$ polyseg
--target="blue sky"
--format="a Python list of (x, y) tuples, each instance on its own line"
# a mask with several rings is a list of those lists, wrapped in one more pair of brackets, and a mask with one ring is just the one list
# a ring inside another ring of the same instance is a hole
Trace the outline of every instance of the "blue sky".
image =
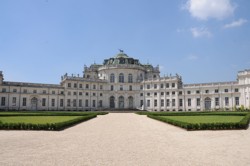
[(104, 59), (116, 55), (122, 48), (129, 56), (139, 59), (141, 63), (148, 63), (160, 66), (162, 76), (172, 73), (181, 75), (184, 83), (196, 83), (226, 81), (235, 81), (238, 70), (250, 69), (250, 0), (245, 0), (119, 0), (0, 0), (0, 68), (4, 73), (6, 81), (17, 81), (59, 84), (61, 75), (67, 73), (82, 74), (84, 64), (88, 66), (95, 62), (102, 63)]

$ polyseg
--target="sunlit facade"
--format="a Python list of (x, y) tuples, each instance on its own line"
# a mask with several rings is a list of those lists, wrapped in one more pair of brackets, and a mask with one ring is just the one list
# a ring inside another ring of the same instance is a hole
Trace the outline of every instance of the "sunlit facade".
[(216, 110), (222, 109), (227, 110), (232, 110), (235, 108), (243, 106), (249, 108), (250, 106), (250, 70), (246, 70), (238, 72), (237, 81), (227, 82), (222, 82), (198, 84), (184, 84), (180, 75), (160, 77), (160, 71), (158, 66), (155, 67), (149, 64), (141, 64), (139, 60), (130, 57), (122, 51), (115, 56), (104, 60), (103, 64), (93, 64), (88, 67), (84, 66), (83, 76), (66, 74), (62, 76), (60, 84), (47, 84), (16, 82), (4, 81), (3, 72), (0, 72), (0, 110), (68, 110), (72, 111), (101, 110), (127, 110), (136, 109), (152, 111), (193, 111)]

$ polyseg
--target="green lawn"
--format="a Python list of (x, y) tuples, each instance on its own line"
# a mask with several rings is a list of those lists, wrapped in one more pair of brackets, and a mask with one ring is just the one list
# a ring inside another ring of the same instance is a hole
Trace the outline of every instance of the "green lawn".
[(66, 121), (75, 119), (81, 117), (79, 116), (11, 116), (3, 117), (5, 116), (0, 116), (0, 121), (4, 123), (23, 123), (40, 124), (53, 123), (64, 122)]
[(236, 123), (241, 121), (244, 117), (245, 116), (224, 116), (208, 115), (204, 115), (202, 116), (160, 116), (160, 117), (177, 121), (189, 123), (193, 124), (202, 123)]

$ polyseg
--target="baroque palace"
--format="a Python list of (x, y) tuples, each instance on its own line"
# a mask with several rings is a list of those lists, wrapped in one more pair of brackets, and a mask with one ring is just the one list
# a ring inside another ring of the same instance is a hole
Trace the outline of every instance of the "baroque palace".
[(237, 81), (229, 82), (223, 82), (196, 84), (183, 84), (181, 76), (177, 75), (174, 76), (160, 77), (159, 66), (154, 67), (149, 64), (142, 64), (136, 59), (130, 57), (121, 50), (115, 57), (104, 60), (103, 65), (93, 64), (90, 67), (84, 66), (83, 76), (65, 75), (61, 77), (61, 84), (46, 84), (32, 83), (4, 81), (3, 71), (0, 71), (0, 110), (77, 110), (81, 111), (92, 110), (113, 110), (138, 109), (150, 111), (193, 111), (216, 110), (222, 109), (229, 110), (243, 106), (246, 108), (250, 108), (250, 70), (246, 70), (238, 72)]

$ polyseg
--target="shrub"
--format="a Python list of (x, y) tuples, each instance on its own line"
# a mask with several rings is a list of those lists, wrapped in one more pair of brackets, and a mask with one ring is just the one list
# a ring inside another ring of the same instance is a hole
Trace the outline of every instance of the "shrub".
[[(161, 121), (174, 125), (180, 127), (184, 128), (188, 130), (218, 130), (235, 129), (247, 129), (249, 125), (250, 117), (250, 113), (246, 114), (243, 114), (246, 116), (238, 123), (197, 123), (195, 124), (184, 122), (171, 119), (164, 118), (158, 115), (156, 115), (148, 114), (147, 117)], [(218, 114), (223, 116), (226, 114)], [(194, 115), (193, 113), (192, 115)], [(239, 115), (241, 115), (240, 113)]]

